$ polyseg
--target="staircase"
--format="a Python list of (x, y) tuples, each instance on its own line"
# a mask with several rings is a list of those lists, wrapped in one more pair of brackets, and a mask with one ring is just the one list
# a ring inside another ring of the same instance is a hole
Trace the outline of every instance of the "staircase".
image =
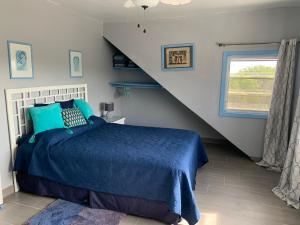
[(260, 158), (262, 154), (263, 141), (265, 125), (265, 120), (259, 119), (236, 118), (224, 117), (219, 117), (219, 103), (221, 76), (222, 49), (217, 47), (214, 40), (206, 40), (206, 43), (196, 42), (196, 67), (194, 71), (161, 71), (161, 45), (179, 43), (189, 42), (189, 40), (181, 39), (175, 40), (166, 32), (156, 31), (155, 26), (151, 27), (147, 35), (142, 34), (137, 28), (135, 23), (104, 23), (104, 38), (126, 55), (140, 67), (150, 76), (186, 106), (204, 120), (247, 155), (254, 158)]

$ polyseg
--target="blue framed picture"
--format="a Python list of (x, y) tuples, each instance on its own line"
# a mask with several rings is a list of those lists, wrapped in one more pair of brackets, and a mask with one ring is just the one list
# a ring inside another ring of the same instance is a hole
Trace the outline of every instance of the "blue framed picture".
[(79, 51), (70, 50), (69, 52), (70, 68), (70, 76), (73, 78), (78, 78), (83, 77), (83, 72), (82, 57), (82, 53)]
[(9, 64), (10, 74), (10, 78), (13, 79), (33, 79), (34, 77), (33, 63), (32, 50), (32, 45), (27, 43), (11, 41), (7, 41), (8, 49)]
[(176, 70), (192, 70), (194, 69), (195, 59), (195, 45), (191, 43), (185, 43), (187, 44), (166, 45), (162, 45), (161, 47), (162, 61), (162, 69), (163, 71)]

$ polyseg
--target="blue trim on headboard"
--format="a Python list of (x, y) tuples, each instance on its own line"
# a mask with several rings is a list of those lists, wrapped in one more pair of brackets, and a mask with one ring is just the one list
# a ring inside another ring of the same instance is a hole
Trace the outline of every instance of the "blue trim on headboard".
[(222, 65), (221, 84), (220, 92), (219, 115), (221, 117), (233, 117), (244, 118), (263, 119), (267, 119), (268, 117), (268, 112), (248, 111), (236, 111), (238, 110), (232, 111), (226, 110), (225, 105), (225, 100), (227, 96), (227, 89), (228, 81), (227, 83), (228, 61), (229, 57), (235, 56), (239, 57), (240, 56), (273, 56), (277, 57), (278, 55), (278, 51), (276, 50), (264, 50), (262, 51), (228, 51), (223, 53)]

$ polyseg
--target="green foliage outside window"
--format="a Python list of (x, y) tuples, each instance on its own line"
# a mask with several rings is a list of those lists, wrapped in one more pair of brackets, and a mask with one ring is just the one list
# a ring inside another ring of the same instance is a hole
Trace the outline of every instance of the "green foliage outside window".
[(275, 72), (276, 68), (267, 66), (260, 65), (258, 66), (248, 67), (240, 70), (239, 72), (230, 74), (229, 85), (229, 91), (248, 91), (271, 92), (272, 90), (274, 79)]
[(264, 111), (268, 111), (271, 97), (275, 74), (276, 67), (260, 65), (258, 66), (248, 67), (240, 70), (236, 73), (231, 73), (229, 79), (229, 86), (227, 102), (227, 109), (251, 110)]

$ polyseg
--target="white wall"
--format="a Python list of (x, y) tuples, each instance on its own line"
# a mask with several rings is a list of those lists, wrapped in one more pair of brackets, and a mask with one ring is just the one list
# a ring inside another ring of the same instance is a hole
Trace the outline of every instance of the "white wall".
[[(4, 89), (9, 88), (41, 86), (70, 84), (81, 83), (87, 83), (89, 90), (89, 99), (96, 113), (99, 114), (99, 102), (106, 101), (115, 101), (117, 111), (119, 107), (117, 100), (112, 98), (114, 91), (107, 83), (114, 79), (111, 67), (111, 62), (112, 52), (109, 46), (103, 41), (102, 34), (101, 23), (92, 20), (87, 18), (45, 3), (44, 1), (36, 1), (28, 0), (24, 1), (12, 0), (0, 0), (0, 116), (0, 140), (1, 144), (0, 151), (0, 168), (2, 179), (2, 187), (6, 188), (12, 184), (11, 172), (9, 172), (10, 162), (10, 155)], [(35, 71), (35, 76), (34, 80), (9, 80), (9, 73), (6, 40), (11, 40), (27, 42), (31, 43), (33, 47), (33, 55)], [(83, 56), (84, 78), (80, 79), (70, 79), (69, 74), (68, 49), (82, 50)]]
[[(261, 157), (262, 155), (265, 120), (258, 119), (226, 118), (219, 117), (219, 104), (221, 73), (222, 52), (226, 50), (244, 50), (277, 49), (279, 46), (260, 46), (244, 47), (220, 48), (216, 45), (216, 42), (258, 42), (279, 41), (283, 38), (296, 37), (300, 38), (300, 8), (285, 8), (281, 9), (276, 9), (247, 12), (239, 12), (227, 14), (220, 14), (204, 17), (196, 17), (174, 20), (161, 20), (148, 22), (146, 25), (148, 33), (145, 35), (136, 27), (136, 23), (104, 23), (104, 36), (114, 45), (126, 54), (156, 80), (160, 83), (173, 95), (229, 140), (250, 156), (255, 157)], [(170, 72), (161, 72), (161, 52), (160, 45), (167, 44), (186, 43), (191, 42), (196, 44), (196, 68), (194, 71)]]

